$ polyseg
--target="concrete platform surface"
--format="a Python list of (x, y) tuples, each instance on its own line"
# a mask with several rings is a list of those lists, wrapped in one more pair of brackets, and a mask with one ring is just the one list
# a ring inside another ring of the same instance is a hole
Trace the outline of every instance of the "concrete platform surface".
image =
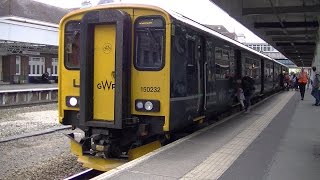
[(310, 90), (306, 92), (306, 96), (304, 101), (300, 100), (298, 92), (292, 91), (279, 93), (252, 109), (251, 113), (245, 114), (240, 114), (217, 123), (192, 134), (169, 145), (163, 147), (140, 158), (94, 178), (98, 179), (180, 179), (210, 179), (233, 180), (247, 180), (272, 179), (281, 180), (320, 179), (320, 107), (312, 106), (314, 101), (310, 94)]
[(0, 91), (12, 90), (33, 89), (40, 88), (38, 89), (47, 88), (57, 88), (58, 86), (57, 82), (52, 84), (7, 84), (5, 85), (1, 84), (0, 87)]

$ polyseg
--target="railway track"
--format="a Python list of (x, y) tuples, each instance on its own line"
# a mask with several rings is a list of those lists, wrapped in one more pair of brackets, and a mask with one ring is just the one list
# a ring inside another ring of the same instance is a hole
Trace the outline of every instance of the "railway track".
[(28, 133), (23, 134), (19, 135), (12, 136), (1, 138), (0, 139), (0, 143), (8, 142), (10, 141), (26, 138), (30, 137), (43, 135), (46, 134), (52, 133), (63, 130), (70, 129), (71, 129), (71, 126), (64, 126), (60, 127), (56, 127), (40, 131), (39, 131)]
[(86, 170), (74, 175), (67, 178), (64, 180), (87, 180), (95, 177), (105, 172), (95, 170), (93, 169), (88, 169)]

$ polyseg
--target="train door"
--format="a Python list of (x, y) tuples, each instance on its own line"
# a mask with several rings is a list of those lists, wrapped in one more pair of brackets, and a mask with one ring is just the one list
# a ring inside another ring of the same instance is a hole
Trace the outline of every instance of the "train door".
[[(128, 87), (123, 87), (129, 85), (129, 73), (126, 69), (131, 66), (129, 62), (130, 53), (130, 46), (131, 38), (127, 35), (131, 33), (131, 23), (130, 16), (125, 12), (118, 10), (106, 10), (104, 11), (95, 11), (85, 14), (81, 22), (81, 42), (83, 42), (80, 47), (81, 51), (80, 86), (80, 125), (89, 126), (99, 126), (103, 125), (110, 128), (122, 128), (122, 120), (129, 116), (128, 108), (130, 97)], [(114, 17), (112, 18), (105, 18), (107, 17)]]
[(194, 110), (193, 111), (192, 116), (196, 117), (200, 116), (203, 111), (203, 100), (204, 102), (203, 93), (203, 50), (202, 43), (203, 41), (196, 35), (190, 35), (187, 40), (187, 45), (188, 49), (187, 54), (186, 80), (187, 84), (187, 94), (192, 97), (193, 104), (189, 107)]
[(217, 100), (216, 84), (215, 77), (215, 69), (214, 50), (214, 44), (212, 40), (207, 40), (206, 43), (205, 52), (204, 71), (204, 79), (205, 83), (204, 92), (205, 97), (204, 98), (204, 109), (208, 114), (213, 113), (211, 112), (207, 112), (208, 111), (214, 111), (216, 110)]
[(215, 73), (217, 92), (219, 107), (223, 108), (227, 106), (231, 106), (233, 104), (234, 86), (233, 87), (235, 70), (234, 54), (233, 49), (231, 49), (229, 45), (225, 42), (223, 42), (219, 45), (218, 43), (215, 49)]

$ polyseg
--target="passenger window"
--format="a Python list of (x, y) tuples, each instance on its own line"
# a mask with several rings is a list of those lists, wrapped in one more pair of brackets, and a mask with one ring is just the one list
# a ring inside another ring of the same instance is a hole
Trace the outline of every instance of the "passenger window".
[(164, 65), (164, 38), (165, 34), (164, 23), (162, 19), (160, 18), (141, 17), (136, 20), (135, 27), (135, 67), (139, 70), (161, 70)]
[(221, 79), (221, 80), (225, 79), (229, 79), (230, 77), (230, 66), (229, 51), (225, 50), (223, 50), (220, 48), (216, 47), (215, 50), (215, 65), (216, 79)]
[(65, 50), (64, 53), (65, 53), (64, 58), (65, 67), (68, 69), (79, 69), (80, 67), (80, 22), (78, 21), (71, 21), (66, 24), (65, 29), (64, 49)]

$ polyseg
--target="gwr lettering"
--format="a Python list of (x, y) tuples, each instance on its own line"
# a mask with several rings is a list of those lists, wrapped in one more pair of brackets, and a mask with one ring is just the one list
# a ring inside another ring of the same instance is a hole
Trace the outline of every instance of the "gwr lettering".
[(97, 84), (97, 88), (100, 89), (106, 90), (106, 87), (108, 90), (113, 89), (111, 90), (115, 89), (115, 84), (110, 81), (110, 83), (106, 80), (105, 82), (101, 81), (101, 82)]
[(160, 92), (160, 87), (141, 87), (141, 92)]

